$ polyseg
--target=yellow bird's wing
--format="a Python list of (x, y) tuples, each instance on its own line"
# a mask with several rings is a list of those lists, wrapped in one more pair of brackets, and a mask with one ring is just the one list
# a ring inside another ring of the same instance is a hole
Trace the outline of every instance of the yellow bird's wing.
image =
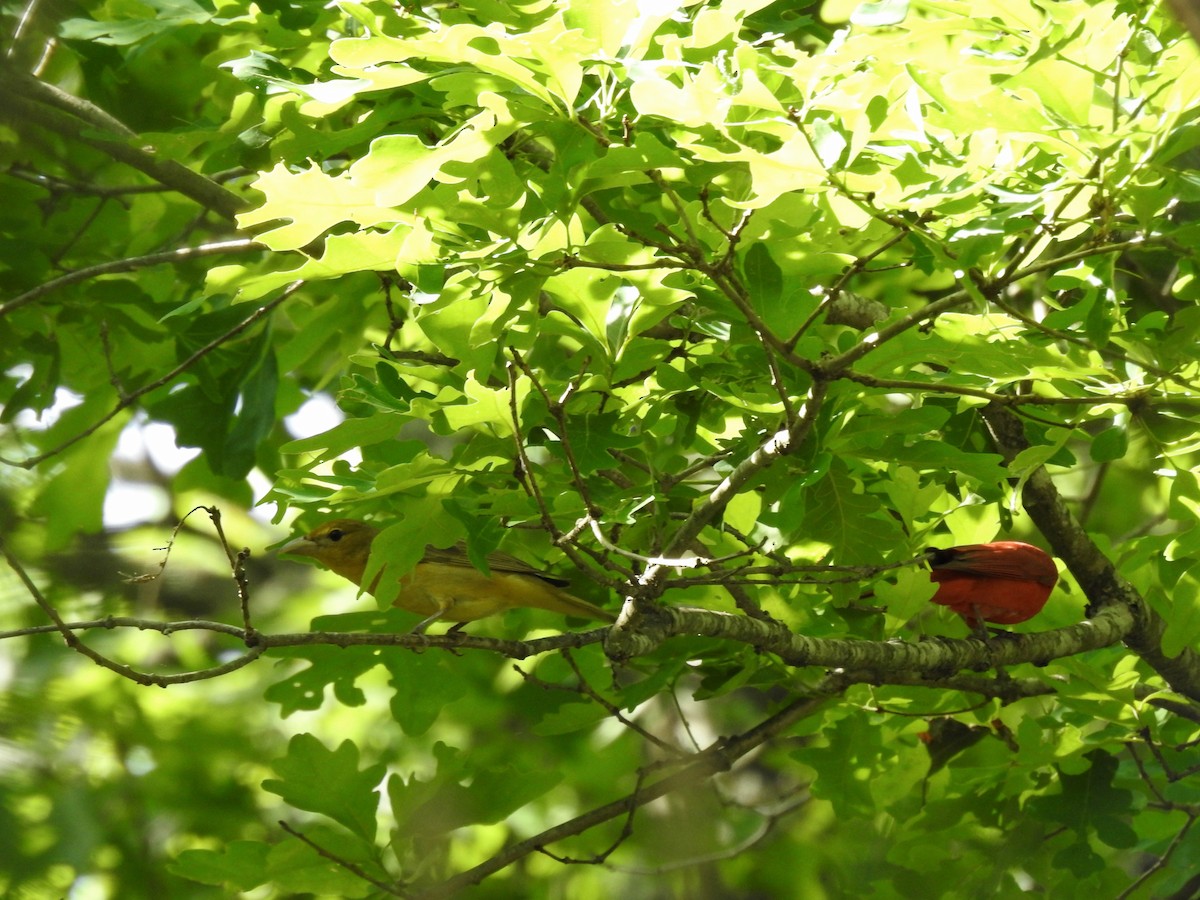
[[(551, 574), (538, 569), (520, 559), (505, 553), (497, 551), (487, 555), (486, 559), (489, 569), (494, 573), (523, 575), (535, 577), (558, 587), (569, 585), (569, 580)], [(468, 556), (465, 543), (459, 542), (452, 548), (443, 548), (427, 547), (421, 562), (474, 568)]]
[(461, 542), (454, 547), (445, 549), (429, 547), (415, 571), (402, 580), (402, 599), (415, 604), (399, 603), (413, 610), (419, 597), (425, 604), (431, 602), (443, 609), (439, 617), (454, 621), (470, 621), (514, 607), (540, 608), (561, 614), (612, 622), (616, 618), (614, 614), (561, 590), (569, 581), (539, 570), (515, 557), (498, 552), (486, 556), (491, 575), (483, 575), (471, 563)]

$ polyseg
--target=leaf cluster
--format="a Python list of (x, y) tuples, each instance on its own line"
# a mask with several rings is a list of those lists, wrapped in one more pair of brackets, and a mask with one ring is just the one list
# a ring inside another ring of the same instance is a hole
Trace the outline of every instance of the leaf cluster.
[[(962, 894), (1181, 892), (1194, 871), (1194, 743), (1200, 693), (1197, 506), (1197, 49), (1162, 12), (1137, 3), (867, 4), (841, 22), (838, 3), (804, 10), (772, 2), (501, 4), (117, 4), (32, 22), (4, 65), (14, 98), (0, 113), (7, 244), (0, 248), (0, 345), (20, 349), (0, 373), (5, 551), (30, 612), (5, 637), (30, 641), (20, 678), (49, 665), (54, 685), (78, 685), (79, 670), (47, 661), (46, 630), (123, 677), (195, 692), (276, 659), (270, 732), (247, 715), (237, 823), (213, 823), (198, 801), (172, 828), (170, 875), (220, 890), (443, 897), (480, 882), (499, 895), (653, 893), (651, 875), (677, 890), (791, 896)], [(292, 634), (275, 627), (295, 584), (256, 583), (215, 519), (242, 609), (239, 625), (133, 619), (128, 600), (57, 593), (48, 554), (103, 526), (111, 457), (123, 432), (160, 423), (197, 456), (159, 484), (181, 513), (198, 502), (299, 511), (298, 528), (338, 515), (373, 520), (415, 562), (424, 546), (465, 541), (476, 560), (499, 548), (573, 577), (573, 592), (623, 613), (612, 630), (551, 635), (550, 619), (524, 609), (460, 635), (405, 635), (413, 617), (391, 610), (317, 616)], [(922, 548), (1014, 538), (1049, 546), (1064, 563), (1062, 588), (1020, 635), (984, 642), (929, 606)], [(116, 842), (120, 865), (50, 852), (68, 795), (38, 779), (2, 777), (7, 822), (31, 832), (5, 889), (52, 882), (54, 863), (126, 886), (133, 844)], [(155, 718), (107, 732), (145, 745), (156, 766), (187, 777)], [(340, 409), (336, 425), (304, 433), (289, 415), (328, 394)], [(165, 635), (174, 655), (163, 661), (122, 633), (131, 624)], [(178, 733), (215, 742), (229, 725), (195, 711)], [(53, 35), (55, 51), (35, 65), (28, 49)], [(155, 715), (140, 695), (119, 708)]]

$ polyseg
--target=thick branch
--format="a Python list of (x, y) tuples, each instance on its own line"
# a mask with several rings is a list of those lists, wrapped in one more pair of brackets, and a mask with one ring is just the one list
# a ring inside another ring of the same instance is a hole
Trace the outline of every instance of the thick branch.
[[(842, 671), (846, 683), (895, 684), (974, 690), (992, 696), (1009, 696), (1010, 692), (993, 680), (970, 682), (952, 673), (1028, 663), (1040, 663), (1112, 645), (1128, 633), (1133, 623), (1127, 607), (1113, 607), (1078, 625), (1047, 632), (1006, 636), (991, 640), (943, 638), (919, 642), (825, 639), (800, 636), (773, 622), (705, 610), (669, 607), (642, 613), (634, 621), (636, 631), (612, 638), (612, 629), (606, 627), (527, 640), (510, 640), (459, 632), (433, 635), (392, 632), (311, 632), (267, 634), (224, 623), (196, 620), (163, 622), (131, 617), (109, 617), (96, 620), (33, 626), (0, 633), (0, 640), (45, 633), (127, 628), (156, 631), (167, 636), (184, 630), (207, 630), (251, 643), (256, 652), (310, 646), (403, 648), (418, 651), (432, 647), (455, 653), (467, 650), (490, 652), (515, 660), (606, 642), (606, 650), (620, 649), (622, 661), (649, 654), (674, 635), (696, 635), (748, 644), (760, 651), (774, 653), (791, 666), (815, 666)], [(214, 670), (204, 670), (201, 675), (165, 676), (173, 683), (212, 677)], [(130, 670), (118, 673), (130, 677)]]
[(1014, 635), (985, 642), (979, 639), (938, 639), (916, 642), (809, 638), (776, 624), (746, 617), (702, 610), (668, 607), (631, 613), (629, 629), (613, 628), (605, 645), (607, 654), (619, 661), (651, 653), (672, 636), (697, 635), (749, 644), (761, 651), (773, 653), (790, 666), (818, 666), (856, 672), (858, 680), (887, 683), (893, 676), (935, 678), (964, 670), (983, 671), (994, 667), (1028, 663), (1042, 664), (1050, 660), (1105, 647), (1121, 641), (1134, 625), (1128, 608), (1113, 607), (1078, 625), (1041, 633)]
[(134, 145), (135, 136), (131, 130), (87, 101), (73, 97), (23, 73), (11, 71), (5, 68), (6, 97), (0, 104), (0, 115), (10, 119), (18, 126), (31, 123), (83, 144), (92, 146), (186, 196), (231, 221), (247, 206), (244, 200), (220, 185), (174, 161), (158, 159), (151, 151)]

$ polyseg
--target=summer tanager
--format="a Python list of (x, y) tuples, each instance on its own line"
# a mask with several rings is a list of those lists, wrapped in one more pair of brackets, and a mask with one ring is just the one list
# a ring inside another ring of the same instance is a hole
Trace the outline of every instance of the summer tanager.
[[(412, 571), (400, 578), (400, 593), (392, 605), (427, 617), (412, 630), (419, 633), (439, 618), (462, 624), (517, 607), (538, 608), (567, 615), (613, 622), (614, 614), (560, 590), (568, 581), (540, 571), (512, 556), (498, 552), (486, 556), (491, 575), (482, 573), (470, 563), (464, 544), (447, 549), (427, 547), (424, 556)], [(372, 542), (379, 529), (358, 520), (339, 519), (327, 522), (281, 548), (280, 553), (309, 557), (373, 594), (386, 569), (367, 586), (363, 580)]]
[(973, 627), (978, 627), (980, 620), (1001, 624), (1014, 624), (1026, 621), (1041, 611), (1059, 578), (1053, 559), (1041, 549), (1022, 542), (1002, 541), (928, 550), (927, 555), (931, 569), (930, 578), (939, 586), (931, 602), (950, 607)]

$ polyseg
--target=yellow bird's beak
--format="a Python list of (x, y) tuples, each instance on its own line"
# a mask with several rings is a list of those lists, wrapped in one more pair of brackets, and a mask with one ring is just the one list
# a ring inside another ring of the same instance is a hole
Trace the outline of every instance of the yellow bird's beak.
[(306, 536), (292, 540), (277, 550), (277, 554), (282, 555), (313, 556), (318, 546)]

